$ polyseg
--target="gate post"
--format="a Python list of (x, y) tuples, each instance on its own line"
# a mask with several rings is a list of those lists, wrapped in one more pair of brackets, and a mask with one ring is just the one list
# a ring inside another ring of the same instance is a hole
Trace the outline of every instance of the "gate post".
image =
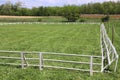
[(93, 56), (90, 56), (90, 74), (92, 77), (93, 73)]
[(24, 52), (21, 52), (21, 66), (23, 70), (24, 68)]
[(44, 69), (42, 68), (43, 66), (43, 61), (42, 54), (40, 51), (39, 56), (39, 69), (42, 70)]

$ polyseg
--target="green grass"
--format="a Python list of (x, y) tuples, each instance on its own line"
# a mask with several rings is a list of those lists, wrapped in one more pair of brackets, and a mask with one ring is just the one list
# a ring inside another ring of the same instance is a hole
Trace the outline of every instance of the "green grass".
[(41, 16), (43, 17), (31, 18), (0, 18), (0, 22), (62, 22), (67, 21), (65, 18), (61, 17), (48, 17), (50, 16), (45, 17)]
[(54, 52), (71, 53), (79, 54), (84, 53), (94, 55), (99, 55), (97, 54), (92, 54), (99, 51), (99, 26), (97, 25), (89, 25), (89, 26), (84, 24), (80, 25), (80, 24), (44, 24), (21, 24), (19, 25), (8, 25), (0, 26), (0, 46), (1, 44), (0, 49), (3, 50), (12, 50), (29, 51), (33, 51), (50, 52)]
[[(114, 40), (113, 44), (115, 47), (117, 51), (118, 55), (120, 55), (120, 20), (110, 20), (110, 22), (109, 23), (105, 23), (107, 32), (111, 40), (112, 40), (112, 27), (114, 27)], [(120, 79), (119, 74), (120, 76), (120, 60), (119, 58), (118, 65), (118, 66), (116, 74), (117, 78), (114, 80), (119, 80)]]
[[(94, 24), (21, 24), (17, 25), (0, 25), (0, 50), (8, 50), (27, 51), (32, 51), (51, 52), (69, 53), (78, 54), (97, 55), (101, 55), (100, 50), (100, 25)], [(57, 69), (53, 69), (43, 68), (45, 69), (41, 71), (40, 72), (38, 68), (34, 67), (28, 67), (27, 69), (23, 69), (23, 70), (19, 67), (14, 66), (0, 65), (0, 80), (119, 80), (119, 71), (118, 71), (115, 73), (96, 73), (92, 76), (90, 78), (89, 72), (73, 71)], [(80, 60), (79, 58), (69, 57), (63, 58), (65, 57), (59, 57), (57, 58), (64, 59), (74, 59), (79, 61)], [(67, 67), (78, 67), (78, 66), (69, 64), (67, 64)], [(57, 65), (66, 65), (66, 64), (51, 63), (52, 65), (56, 64)], [(11, 60), (10, 62), (17, 62), (12, 60)], [(79, 67), (82, 66), (80, 64)], [(53, 57), (55, 56), (50, 56)], [(87, 59), (82, 59), (85, 60)], [(48, 64), (50, 63), (45, 63)]]
[[(63, 17), (60, 17), (56, 16), (58, 17), (54, 16), (39, 16), (41, 17), (31, 18), (0, 18), (0, 22), (67, 22), (67, 19)], [(101, 19), (97, 18), (80, 18), (75, 22), (101, 22)]]

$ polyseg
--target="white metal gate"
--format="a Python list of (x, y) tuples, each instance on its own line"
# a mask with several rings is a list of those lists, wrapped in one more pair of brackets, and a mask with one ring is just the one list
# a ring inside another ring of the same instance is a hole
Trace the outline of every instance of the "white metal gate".
[[(115, 60), (116, 61), (116, 65), (115, 66), (114, 71), (116, 71), (118, 60), (118, 55), (116, 50), (111, 41), (106, 32), (106, 30), (104, 24), (101, 24), (100, 28), (101, 26), (101, 32), (100, 30), (101, 36), (101, 45), (102, 59), (102, 63), (101, 72), (105, 71), (103, 70), (105, 69), (109, 66), (111, 65), (111, 62), (112, 64)], [(105, 60), (107, 59), (107, 64), (105, 64)]]

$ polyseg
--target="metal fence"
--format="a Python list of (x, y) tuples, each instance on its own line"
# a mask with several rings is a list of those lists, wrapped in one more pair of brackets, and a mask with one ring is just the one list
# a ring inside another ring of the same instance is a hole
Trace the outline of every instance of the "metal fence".
[(98, 22), (10, 22), (12, 23), (8, 22), (10, 23), (6, 22), (8, 23), (0, 23), (0, 25), (10, 25), (23, 24), (67, 24), (65, 25), (70, 24), (101, 24)]
[[(8, 55), (10, 56), (7, 56), (3, 55), (5, 56), (0, 56), (0, 59), (9, 59), (20, 60), (20, 63), (7, 63), (9, 62), (0, 63), (0, 64), (7, 65), (18, 65), (22, 67), (22, 69), (26, 67), (27, 66), (35, 66), (39, 67), (40, 71), (41, 70), (45, 68), (54, 68), (63, 69), (74, 70), (85, 71), (90, 72), (90, 75), (93, 75), (93, 72), (100, 72), (100, 70), (93, 70), (93, 66), (98, 65), (96, 66), (101, 66), (101, 63), (97, 63), (93, 62), (94, 57), (95, 58), (97, 58), (101, 59), (101, 56), (84, 55), (74, 54), (57, 53), (47, 52), (28, 52), (14, 51), (0, 51), (0, 53), (16, 54), (18, 54), (19, 57), (15, 57)], [(64, 63), (79, 64), (84, 64), (88, 65), (89, 69), (72, 68), (66, 67), (55, 66), (47, 65), (44, 64), (45, 61), (55, 62)], [(81, 57), (79, 58), (84, 57), (85, 57), (89, 59), (89, 60), (88, 62), (80, 61), (82, 62), (78, 61), (65, 60), (51, 59), (47, 59), (43, 57), (45, 55), (51, 55), (64, 56)], [(38, 58), (32, 58), (34, 57), (30, 58), (31, 57), (27, 58), (25, 55), (27, 54), (34, 54), (32, 55), (37, 54), (38, 56)], [(37, 64), (30, 64), (26, 61), (29, 60), (37, 60), (40, 62), (36, 65)]]
[(101, 32), (100, 30), (101, 36), (101, 45), (102, 59), (102, 63), (101, 72), (102, 72), (115, 61), (116, 61), (116, 62), (114, 70), (115, 72), (117, 67), (118, 61), (118, 55), (116, 50), (112, 43), (112, 42), (107, 34), (104, 24), (101, 24)]
[[(115, 66), (114, 71), (116, 71), (118, 60), (118, 55), (114, 46), (113, 45), (106, 32), (104, 24), (103, 23), (100, 27), (100, 32), (101, 50), (102, 56), (85, 55), (75, 54), (58, 53), (50, 52), (31, 52), (15, 51), (8, 51), (0, 50), (0, 64), (3, 65), (14, 65), (21, 66), (22, 68), (22, 69), (28, 66), (35, 66), (39, 67), (40, 70), (43, 70), (45, 68), (49, 68), (66, 69), (71, 70), (86, 71), (90, 73), (90, 75), (93, 75), (94, 72), (102, 72), (115, 61), (116, 61), (116, 65)], [(79, 65), (83, 64), (87, 65), (88, 69), (84, 68), (80, 68), (68, 67), (60, 66), (46, 65), (45, 63), (46, 61), (53, 62), (65, 63), (76, 64), (81, 64)], [(44, 55), (48, 55), (48, 56), (50, 55), (55, 56), (53, 55), (60, 56), (66, 56), (79, 57), (79, 59), (82, 58), (86, 58), (89, 60), (87, 61), (79, 61), (81, 60), (76, 61), (72, 60), (55, 59), (51, 58), (44, 58)], [(35, 60), (39, 61), (37, 62), (39, 63), (35, 64), (28, 63), (28, 60), (34, 61)], [(37, 57), (29, 57), (25, 56), (28, 54), (32, 54), (34, 56), (36, 53)], [(93, 66), (98, 66), (100, 67), (99, 70), (94, 70)], [(19, 60), (19, 64), (17, 61), (17, 63), (13, 61), (11, 62), (7, 62), (11, 60)], [(94, 62), (94, 59), (97, 59), (95, 58), (100, 59), (100, 62)], [(17, 56), (11, 55), (9, 55), (10, 54), (17, 54)], [(10, 59), (8, 61), (4, 60), (6, 59)], [(7, 53), (8, 55), (6, 55), (4, 54)], [(106, 62), (107, 59), (107, 64)], [(4, 61), (6, 62), (1, 62)]]

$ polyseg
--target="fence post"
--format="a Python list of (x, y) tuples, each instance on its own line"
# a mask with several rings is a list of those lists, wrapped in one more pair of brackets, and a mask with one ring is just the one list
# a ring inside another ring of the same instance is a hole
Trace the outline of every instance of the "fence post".
[(104, 70), (103, 67), (104, 69), (104, 56), (102, 52), (102, 56), (101, 67), (101, 72), (105, 71)]
[(21, 66), (23, 70), (24, 68), (24, 54), (25, 53), (21, 52)]
[(23, 54), (24, 62), (28, 68), (29, 65), (28, 62), (26, 60), (25, 54), (24, 56)]
[(93, 56), (90, 56), (90, 74), (92, 77), (93, 73)]
[(116, 63), (115, 65), (114, 72), (116, 72), (118, 62), (119, 56), (117, 56)]
[(112, 26), (112, 45), (114, 42), (114, 26)]
[(103, 38), (102, 27), (100, 27), (100, 37), (101, 49), (102, 56), (101, 67), (101, 72), (103, 72), (104, 62), (104, 48), (103, 50), (104, 47), (103, 42)]
[[(110, 26), (108, 21), (108, 28), (107, 32), (109, 35)], [(107, 28), (106, 27), (106, 29), (107, 29)]]
[(44, 70), (42, 68), (43, 64), (42, 53), (40, 51), (39, 56), (39, 69), (42, 70)]

